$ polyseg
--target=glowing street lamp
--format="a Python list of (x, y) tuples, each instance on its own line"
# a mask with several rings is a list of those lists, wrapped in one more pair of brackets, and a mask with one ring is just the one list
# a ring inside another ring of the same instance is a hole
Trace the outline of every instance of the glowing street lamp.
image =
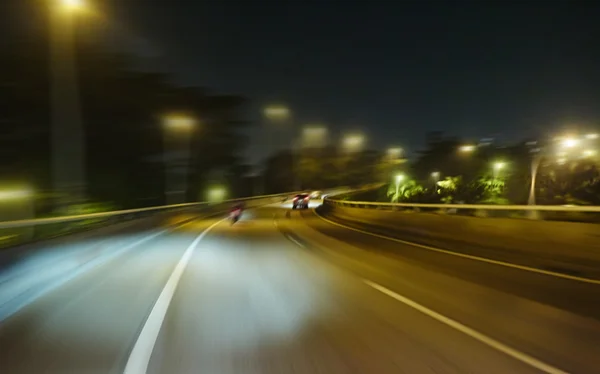
[(343, 138), (343, 146), (346, 150), (351, 152), (355, 151), (359, 151), (363, 146), (365, 141), (365, 137), (363, 135), (357, 134), (351, 134), (353, 135), (348, 135)]
[(589, 133), (591, 134), (586, 134), (585, 137), (586, 139), (593, 140), (598, 139), (599, 135), (600, 134), (594, 133)]
[(188, 133), (194, 130), (196, 123), (195, 119), (191, 117), (187, 116), (179, 115), (170, 115), (172, 116), (167, 116), (164, 120), (165, 129), (170, 131), (182, 133)]
[(405, 175), (403, 174), (397, 174), (395, 177), (395, 182), (396, 192), (395, 197), (396, 195), (396, 201), (398, 201), (399, 195), (398, 197), (399, 192), (399, 188), (400, 184), (404, 181), (405, 177)]
[(431, 173), (431, 177), (433, 178), (435, 182), (439, 181), (440, 175), (441, 175), (439, 171), (435, 171)]
[(163, 118), (164, 157), (165, 174), (165, 200), (168, 205), (172, 204), (183, 203), (186, 198), (188, 186), (189, 163), (191, 150), (191, 135), (196, 127), (196, 120), (192, 117), (181, 114), (172, 114)]
[(85, 8), (84, 0), (53, 0), (53, 5), (50, 12), (50, 79), (51, 135), (53, 190), (59, 194), (56, 209), (62, 209), (74, 201), (85, 199), (86, 193), (85, 162), (85, 139), (79, 98), (74, 33), (76, 14)]
[(501, 170), (502, 170), (506, 167), (506, 163), (505, 162), (497, 161), (499, 162), (494, 162), (493, 164), (494, 178), (498, 178), (497, 177)]
[(470, 153), (476, 150), (476, 146), (472, 145), (464, 145), (459, 148), (460, 153), (461, 152), (466, 153)]
[(29, 189), (8, 189), (4, 190), (0, 190), (0, 201), (18, 200), (30, 198), (33, 196), (33, 191)]
[(227, 195), (227, 190), (222, 186), (212, 186), (207, 192), (207, 198), (209, 202), (213, 202), (214, 203), (223, 201)]
[(575, 138), (566, 138), (561, 141), (561, 146), (564, 148), (571, 148), (575, 147), (579, 144), (579, 140)]
[(321, 147), (325, 145), (327, 137), (328, 131), (325, 126), (315, 125), (309, 125), (304, 127), (302, 131), (302, 146), (307, 147)]
[(64, 9), (66, 9), (70, 11), (75, 11), (80, 9), (84, 7), (85, 5), (83, 0), (60, 0), (60, 4), (62, 5)]
[(264, 113), (265, 117), (271, 120), (284, 120), (289, 118), (290, 116), (290, 111), (287, 107), (280, 105), (271, 105), (273, 106), (269, 106), (264, 109)]
[(594, 150), (587, 149), (589, 150), (584, 150), (583, 153), (583, 157), (592, 157), (596, 155), (596, 151)]
[(389, 158), (393, 160), (398, 159), (401, 157), (403, 150), (402, 148), (398, 147), (387, 148), (387, 154)]

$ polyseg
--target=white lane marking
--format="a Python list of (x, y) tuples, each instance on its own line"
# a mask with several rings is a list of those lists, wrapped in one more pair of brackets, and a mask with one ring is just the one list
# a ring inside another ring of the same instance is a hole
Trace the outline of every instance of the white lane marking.
[(305, 246), (297, 240), (291, 236), (289, 235), (285, 235), (287, 239), (288, 238), (291, 241), (297, 245), (302, 248), (305, 248)]
[(214, 223), (207, 228), (191, 243), (182, 256), (169, 278), (151, 311), (135, 343), (124, 370), (124, 374), (145, 374), (158, 336), (169, 306), (178, 284), (185, 269), (198, 244), (211, 229), (227, 219), (225, 218)]
[(464, 325), (452, 319), (434, 311), (410, 299), (396, 293), (376, 283), (363, 279), (363, 282), (373, 288), (434, 319), (479, 341), (522, 362), (543, 372), (551, 374), (568, 374), (568, 373), (543, 362), (533, 357), (512, 348), (471, 328)]
[(561, 278), (591, 284), (600, 285), (600, 280), (574, 276), (535, 268), (486, 258), (472, 255), (464, 254), (456, 252), (407, 241), (387, 236), (381, 235), (341, 224), (326, 218), (315, 212), (315, 215), (321, 219), (331, 224), (351, 230), (372, 236), (428, 250), (473, 260), (492, 264), (536, 273)]
[[(174, 231), (193, 223), (195, 219), (176, 224), (167, 228), (153, 233), (125, 246), (101, 255), (73, 268), (69, 269), (67, 273), (50, 279), (46, 279), (42, 286), (35, 285), (23, 291), (18, 295), (5, 300), (0, 300), (0, 322), (13, 315), (40, 297), (56, 289), (95, 268), (105, 264), (126, 252), (161, 235)], [(57, 260), (60, 262), (73, 255), (71, 252), (70, 254), (60, 256)], [(4, 282), (10, 282), (14, 278), (10, 278)], [(24, 272), (16, 275), (17, 278), (26, 272)], [(52, 266), (56, 266), (56, 261)]]

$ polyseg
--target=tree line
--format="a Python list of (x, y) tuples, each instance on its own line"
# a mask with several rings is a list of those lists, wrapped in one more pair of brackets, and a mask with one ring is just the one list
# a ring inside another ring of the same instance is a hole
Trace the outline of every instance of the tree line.
[[(562, 155), (559, 147), (551, 140), (542, 145), (536, 140), (526, 140), (506, 146), (492, 142), (480, 144), (467, 151), (461, 150), (464, 143), (454, 137), (445, 136), (440, 133), (428, 134), (426, 146), (406, 169), (394, 171), (406, 176), (400, 180), (394, 180), (394, 176), (390, 174), (387, 185), (371, 197), (380, 201), (432, 203), (528, 204), (532, 176), (531, 171), (537, 152), (543, 152), (539, 159), (539, 166), (536, 177), (535, 200), (537, 204), (557, 205), (555, 204), (596, 205), (600, 204), (600, 173), (595, 149), (574, 148), (569, 154)], [(588, 146), (596, 146), (594, 141)]]
[[(191, 150), (188, 200), (197, 200), (205, 187), (216, 181), (233, 186), (242, 186), (245, 170), (240, 153), (246, 140), (239, 131), (250, 124), (241, 117), (240, 112), (247, 100), (242, 96), (217, 94), (203, 87), (180, 85), (167, 73), (140, 68), (138, 62), (130, 56), (109, 52), (97, 43), (78, 40), (76, 51), (80, 105), (85, 131), (87, 194), (90, 201), (108, 202), (122, 208), (163, 204), (164, 200), (164, 115), (175, 112), (183, 112), (197, 120), (197, 128), (187, 134)], [(0, 176), (4, 184), (17, 183), (29, 185), (40, 195), (51, 192), (51, 148), (50, 66), (47, 37), (40, 36), (24, 40), (7, 42), (0, 51)], [(232, 195), (248, 195), (250, 191), (240, 189), (231, 191)]]

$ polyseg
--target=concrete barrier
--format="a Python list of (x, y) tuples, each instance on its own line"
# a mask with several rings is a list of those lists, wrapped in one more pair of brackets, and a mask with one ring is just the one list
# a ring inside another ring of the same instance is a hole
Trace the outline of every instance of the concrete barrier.
[(529, 266), (571, 275), (590, 276), (600, 280), (600, 228), (597, 224), (500, 218), (483, 218), (430, 213), (420, 213), (404, 211), (391, 211), (327, 205), (321, 208), (320, 214), (328, 218), (350, 226), (412, 242), (472, 255)]

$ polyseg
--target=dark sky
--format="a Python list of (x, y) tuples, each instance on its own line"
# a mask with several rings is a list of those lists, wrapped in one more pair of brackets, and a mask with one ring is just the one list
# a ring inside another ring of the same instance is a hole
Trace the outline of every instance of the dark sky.
[[(600, 124), (600, 8), (598, 2), (554, 1), (434, 1), (348, 0), (344, 1), (222, 0), (110, 0), (105, 11), (120, 34), (136, 41), (136, 49), (153, 58), (154, 64), (175, 73), (181, 82), (209, 87), (223, 93), (239, 93), (253, 100), (248, 116), (258, 118), (261, 105), (274, 101), (286, 103), (294, 111), (294, 126), (315, 122), (327, 124), (333, 132), (360, 128), (368, 134), (370, 145), (380, 147), (397, 144), (414, 151), (422, 145), (426, 131), (437, 130), (463, 137), (497, 136), (507, 140), (518, 139), (534, 133), (578, 125), (592, 127)], [(265, 153), (265, 148), (255, 141), (248, 154), (255, 158)], [(255, 129), (255, 139), (263, 138), (267, 125), (261, 122)]]

